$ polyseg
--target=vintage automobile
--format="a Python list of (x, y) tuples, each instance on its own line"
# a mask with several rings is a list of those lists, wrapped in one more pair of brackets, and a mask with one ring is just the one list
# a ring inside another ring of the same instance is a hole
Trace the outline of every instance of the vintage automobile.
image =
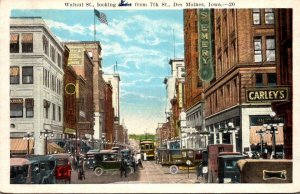
[(245, 158), (244, 157), (243, 155), (232, 154), (234, 155), (223, 154), (224, 155), (220, 154), (219, 158), (218, 156), (218, 183), (239, 183), (240, 181), (240, 173), (238, 168), (236, 165), (237, 161), (238, 161)]
[(158, 164), (162, 162), (163, 160), (163, 155), (167, 155), (165, 154), (167, 150), (167, 148), (161, 147), (158, 148), (156, 148), (157, 157), (156, 158), (156, 163)]
[(292, 183), (293, 181), (293, 164), (292, 160), (282, 159), (261, 160), (259, 159), (242, 159), (237, 162), (237, 166), (239, 170), (240, 174), (240, 182), (243, 183)]
[(31, 183), (38, 184), (55, 184), (56, 182), (55, 171), (57, 163), (57, 161), (55, 157), (51, 155), (31, 155), (28, 159), (30, 162), (30, 167), (31, 173), (30, 171), (31, 177)]
[(27, 184), (31, 183), (30, 178), (31, 180), (31, 175), (30, 162), (28, 159), (22, 158), (11, 158), (10, 161), (10, 184)]
[(53, 154), (54, 158), (56, 158), (57, 162), (56, 168), (55, 171), (55, 176), (57, 181), (60, 180), (64, 180), (65, 184), (68, 180), (69, 183), (71, 183), (71, 171), (72, 173), (71, 163), (72, 159), (70, 154), (65, 154), (61, 153), (63, 154)]
[[(95, 153), (95, 162), (94, 171), (95, 175), (100, 176), (105, 172), (114, 171), (118, 171), (120, 170), (121, 160), (121, 155), (117, 153), (119, 152), (116, 150), (102, 150), (98, 153)], [(133, 168), (130, 166), (128, 166), (128, 170), (129, 174), (133, 173)]]
[(162, 166), (168, 166), (171, 174), (176, 174), (180, 170), (194, 170), (202, 161), (202, 150), (198, 149), (170, 149), (165, 152), (162, 152), (162, 160), (161, 162)]

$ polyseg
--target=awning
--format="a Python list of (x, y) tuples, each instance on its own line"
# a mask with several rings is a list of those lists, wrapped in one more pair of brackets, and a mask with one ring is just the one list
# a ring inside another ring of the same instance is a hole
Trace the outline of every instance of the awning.
[(10, 43), (16, 44), (17, 42), (18, 44), (19, 38), (19, 34), (10, 34)]
[(33, 43), (33, 34), (31, 33), (25, 33), (27, 34), (22, 34), (22, 43)]
[[(261, 129), (264, 131), (265, 131), (264, 127), (260, 126), (251, 126), (250, 133), (250, 144), (252, 144), (256, 145), (261, 142), (260, 135), (255, 132), (258, 131)], [(276, 145), (282, 145), (284, 144), (283, 127), (278, 127), (278, 130), (275, 137), (276, 143)], [(268, 133), (264, 133), (263, 138), (263, 143), (267, 143), (267, 145), (272, 145), (272, 134)]]
[[(13, 154), (27, 154), (28, 146), (28, 140), (20, 139), (10, 139), (10, 152)], [(34, 140), (29, 140), (29, 153), (32, 153), (34, 142)]]
[(47, 143), (48, 145), (47, 150), (48, 154), (60, 153), (64, 153), (64, 149), (62, 148), (54, 142)]

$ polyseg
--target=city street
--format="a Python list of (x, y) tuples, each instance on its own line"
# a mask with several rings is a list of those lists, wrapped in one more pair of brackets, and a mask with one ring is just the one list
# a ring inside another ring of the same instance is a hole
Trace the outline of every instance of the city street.
[(77, 171), (72, 170), (72, 177), (71, 184), (111, 184), (156, 184), (160, 183), (164, 184), (169, 183), (174, 184), (178, 183), (182, 184), (186, 183), (189, 184), (198, 183), (195, 171), (190, 171), (189, 175), (186, 171), (179, 171), (179, 173), (174, 175), (170, 173), (168, 167), (163, 167), (159, 164), (156, 164), (155, 161), (143, 161), (144, 170), (140, 168), (136, 173), (129, 174), (127, 178), (120, 178), (120, 171), (111, 172), (107, 172), (100, 176), (96, 176), (92, 170), (85, 171), (86, 176), (86, 180), (77, 180)]

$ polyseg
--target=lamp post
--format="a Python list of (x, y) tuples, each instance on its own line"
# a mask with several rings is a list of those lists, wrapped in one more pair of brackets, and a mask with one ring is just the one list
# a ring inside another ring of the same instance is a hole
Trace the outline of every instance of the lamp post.
[(261, 149), (261, 155), (263, 152), (263, 135), (267, 132), (261, 129), (257, 131), (256, 130), (256, 134), (260, 135), (260, 139)]
[(54, 134), (52, 130), (44, 129), (44, 131), (42, 131), (41, 130), (40, 135), (41, 140), (42, 138), (45, 139), (45, 155), (47, 155), (48, 151), (47, 146), (48, 148), (47, 143), (48, 137), (54, 137)]
[(34, 133), (28, 132), (24, 135), (23, 139), (26, 140), (27, 140), (27, 154), (29, 157), (30, 151), (29, 149), (30, 139), (34, 139), (33, 134)]
[(281, 123), (275, 122), (276, 113), (272, 111), (270, 114), (271, 119), (271, 123), (262, 125), (266, 128), (266, 132), (270, 132), (268, 133), (272, 134), (272, 157), (275, 157), (276, 155), (276, 133), (278, 133), (278, 126), (281, 127), (283, 126), (283, 123)]

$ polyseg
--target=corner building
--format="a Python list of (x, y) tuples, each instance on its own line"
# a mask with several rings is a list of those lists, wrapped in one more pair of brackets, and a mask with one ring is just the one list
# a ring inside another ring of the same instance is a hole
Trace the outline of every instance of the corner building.
[[(272, 110), (270, 102), (249, 103), (246, 98), (246, 91), (248, 88), (271, 87), (276, 86), (276, 61), (277, 57), (275, 52), (274, 9), (215, 9), (213, 13), (213, 22), (212, 29), (214, 33), (214, 64), (215, 77), (212, 81), (204, 83), (205, 101), (205, 123), (206, 127), (210, 132), (209, 143), (230, 143), (236, 145), (236, 151), (241, 152), (251, 150), (260, 143), (260, 138), (256, 131), (262, 128), (263, 121), (268, 118)], [(276, 144), (283, 144), (282, 127), (276, 137)], [(271, 146), (271, 135), (264, 135), (264, 142)], [(228, 123), (233, 122), (235, 131), (228, 132)]]

